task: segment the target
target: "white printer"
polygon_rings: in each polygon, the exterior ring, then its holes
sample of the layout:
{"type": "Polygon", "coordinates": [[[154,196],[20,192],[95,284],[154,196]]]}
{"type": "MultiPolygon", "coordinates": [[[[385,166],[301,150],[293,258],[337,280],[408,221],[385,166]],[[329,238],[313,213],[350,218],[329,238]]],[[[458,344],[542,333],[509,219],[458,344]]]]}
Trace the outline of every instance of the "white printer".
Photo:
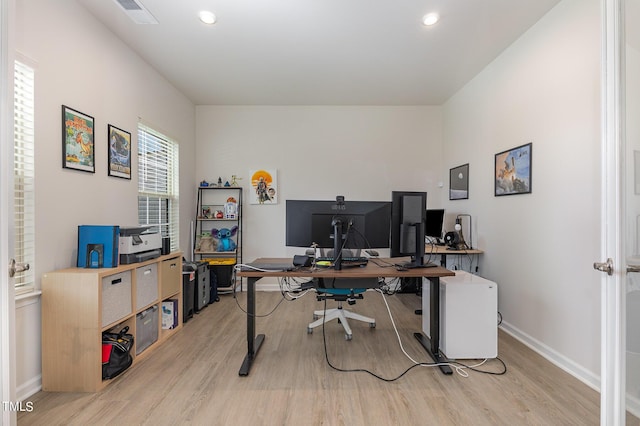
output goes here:
{"type": "Polygon", "coordinates": [[[162,238],[160,232],[148,232],[150,227],[146,226],[130,227],[122,227],[121,225],[120,230],[119,244],[120,264],[128,264],[140,262],[161,256],[162,238]]]}

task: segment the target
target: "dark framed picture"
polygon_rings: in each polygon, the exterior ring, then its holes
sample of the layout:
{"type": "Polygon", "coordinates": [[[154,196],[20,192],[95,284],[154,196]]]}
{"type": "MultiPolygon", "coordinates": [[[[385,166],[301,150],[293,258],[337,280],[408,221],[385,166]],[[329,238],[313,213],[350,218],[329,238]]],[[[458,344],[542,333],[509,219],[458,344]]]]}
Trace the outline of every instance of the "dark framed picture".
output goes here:
{"type": "Polygon", "coordinates": [[[94,117],[87,115],[62,104],[62,162],[63,168],[73,169],[93,173],[95,173],[94,125],[94,117]]]}
{"type": "Polygon", "coordinates": [[[111,176],[127,179],[131,179],[131,134],[108,123],[108,175],[111,176]]]}
{"type": "Polygon", "coordinates": [[[469,191],[469,163],[450,169],[449,200],[455,200],[468,199],[469,191]]]}
{"type": "Polygon", "coordinates": [[[499,196],[532,193],[532,142],[524,145],[495,154],[495,196],[499,196]]]}

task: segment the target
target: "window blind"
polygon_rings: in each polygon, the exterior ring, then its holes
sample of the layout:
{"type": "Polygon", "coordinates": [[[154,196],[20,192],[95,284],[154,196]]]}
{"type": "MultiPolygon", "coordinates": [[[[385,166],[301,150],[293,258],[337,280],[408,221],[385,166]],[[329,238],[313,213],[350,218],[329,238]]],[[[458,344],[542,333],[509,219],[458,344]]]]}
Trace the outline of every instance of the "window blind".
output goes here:
{"type": "Polygon", "coordinates": [[[14,255],[17,262],[30,264],[30,269],[26,271],[17,273],[14,277],[14,282],[17,291],[22,292],[32,290],[34,286],[35,250],[35,217],[34,184],[35,171],[34,162],[34,147],[35,143],[34,120],[35,73],[32,68],[16,60],[14,66],[14,226],[15,240],[14,255]]]}
{"type": "Polygon", "coordinates": [[[160,133],[140,123],[138,127],[138,171],[139,175],[138,186],[138,213],[140,225],[151,225],[153,230],[160,232],[163,237],[169,237],[171,251],[178,250],[179,238],[179,145],[160,133]]]}

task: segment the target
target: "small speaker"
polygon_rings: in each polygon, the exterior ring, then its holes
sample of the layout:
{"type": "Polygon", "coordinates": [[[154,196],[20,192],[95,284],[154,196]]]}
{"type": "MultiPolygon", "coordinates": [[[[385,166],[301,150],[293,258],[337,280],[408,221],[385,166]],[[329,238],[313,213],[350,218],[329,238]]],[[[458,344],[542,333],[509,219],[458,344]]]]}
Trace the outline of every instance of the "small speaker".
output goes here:
{"type": "Polygon", "coordinates": [[[454,232],[447,232],[444,237],[445,244],[453,247],[457,245],[459,242],[459,238],[458,233],[454,232]]]}
{"type": "Polygon", "coordinates": [[[168,237],[163,237],[162,240],[161,254],[164,255],[166,255],[170,253],[170,238],[168,237]]]}

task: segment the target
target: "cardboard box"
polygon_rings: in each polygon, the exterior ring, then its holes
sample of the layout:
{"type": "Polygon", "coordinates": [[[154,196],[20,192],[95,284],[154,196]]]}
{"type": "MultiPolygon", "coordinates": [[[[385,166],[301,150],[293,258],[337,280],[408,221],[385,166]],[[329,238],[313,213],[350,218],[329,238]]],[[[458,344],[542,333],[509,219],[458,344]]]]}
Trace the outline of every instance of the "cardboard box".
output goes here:
{"type": "Polygon", "coordinates": [[[162,302],[162,329],[172,329],[178,326],[178,299],[170,299],[162,302]]]}

